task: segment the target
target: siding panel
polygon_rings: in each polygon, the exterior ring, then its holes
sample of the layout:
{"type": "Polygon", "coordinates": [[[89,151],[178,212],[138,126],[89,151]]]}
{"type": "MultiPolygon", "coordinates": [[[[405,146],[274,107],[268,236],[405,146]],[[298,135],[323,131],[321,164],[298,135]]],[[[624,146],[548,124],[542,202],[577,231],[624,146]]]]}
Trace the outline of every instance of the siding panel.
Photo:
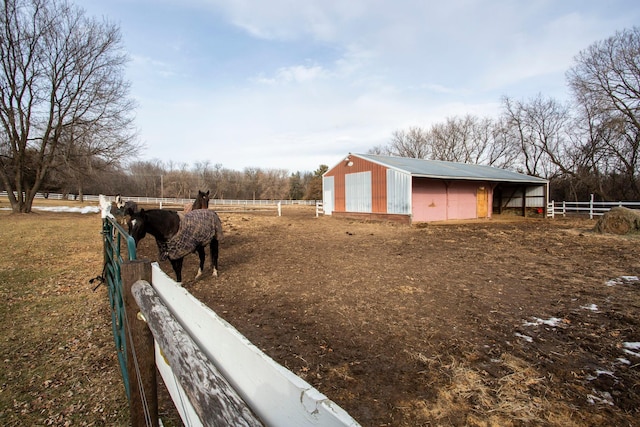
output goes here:
{"type": "Polygon", "coordinates": [[[368,213],[372,212],[371,171],[362,172],[347,174],[345,178],[346,211],[351,212],[363,212],[368,213]]]}
{"type": "Polygon", "coordinates": [[[408,174],[389,169],[387,171],[387,213],[394,214],[411,214],[410,196],[411,186],[411,176],[408,174]]]}

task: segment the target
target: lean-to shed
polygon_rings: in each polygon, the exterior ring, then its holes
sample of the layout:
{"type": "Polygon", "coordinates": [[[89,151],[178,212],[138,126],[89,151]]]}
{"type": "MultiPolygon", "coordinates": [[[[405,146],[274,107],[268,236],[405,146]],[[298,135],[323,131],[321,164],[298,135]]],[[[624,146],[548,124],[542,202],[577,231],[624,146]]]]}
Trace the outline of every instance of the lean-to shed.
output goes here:
{"type": "Polygon", "coordinates": [[[508,212],[523,216],[545,215],[548,196],[548,180],[489,166],[389,156],[351,153],[323,175],[323,208],[325,214],[385,220],[394,220],[407,223],[463,219],[490,218],[493,214],[508,212]]]}

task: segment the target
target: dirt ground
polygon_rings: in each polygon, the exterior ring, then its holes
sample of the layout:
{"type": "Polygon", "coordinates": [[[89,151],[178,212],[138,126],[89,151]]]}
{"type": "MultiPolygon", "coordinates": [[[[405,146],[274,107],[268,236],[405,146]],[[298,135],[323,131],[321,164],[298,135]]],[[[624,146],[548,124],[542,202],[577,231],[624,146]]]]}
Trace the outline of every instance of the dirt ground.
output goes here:
{"type": "MultiPolygon", "coordinates": [[[[366,426],[469,425],[473,426],[546,425],[552,426],[640,425],[640,350],[633,344],[640,342],[640,236],[597,235],[591,231],[596,221],[559,219],[550,220],[511,218],[451,224],[433,224],[421,227],[314,216],[309,209],[285,208],[281,218],[271,213],[220,213],[227,236],[220,250],[220,276],[193,281],[197,267],[197,255],[185,258],[184,286],[278,362],[309,382],[366,426]]],[[[153,237],[145,238],[139,248],[139,257],[158,258],[153,237]]],[[[160,266],[174,278],[170,264],[162,262],[160,266]]]]}

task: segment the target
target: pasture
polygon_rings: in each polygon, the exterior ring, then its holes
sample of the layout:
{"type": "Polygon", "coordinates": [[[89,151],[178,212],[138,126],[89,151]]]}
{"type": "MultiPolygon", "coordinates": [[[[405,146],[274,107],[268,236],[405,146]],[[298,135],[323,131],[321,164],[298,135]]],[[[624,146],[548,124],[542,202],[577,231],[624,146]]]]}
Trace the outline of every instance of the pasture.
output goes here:
{"type": "Polygon", "coordinates": [[[102,258],[101,253],[100,218],[97,214],[57,213],[11,214],[0,210],[0,288],[2,303],[0,307],[0,352],[2,358],[0,404],[0,424],[6,426],[37,425],[126,425],[128,418],[127,403],[121,381],[111,332],[109,308],[104,287],[93,292],[88,280],[101,273],[102,258]]]}
{"type": "MultiPolygon", "coordinates": [[[[226,240],[220,245],[219,278],[206,271],[197,282],[198,255],[188,255],[184,262],[185,287],[238,329],[266,353],[320,390],[365,426],[472,425],[546,425],[550,426],[637,425],[640,405],[640,351],[635,347],[640,340],[640,237],[592,234],[593,220],[498,220],[414,227],[321,217],[315,219],[313,207],[285,207],[281,218],[270,212],[220,213],[226,240]]],[[[99,215],[48,213],[15,216],[0,210],[0,289],[2,293],[0,352],[2,356],[0,424],[98,425],[126,425],[127,408],[112,339],[106,289],[102,286],[94,293],[87,280],[101,272],[102,263],[99,215]]],[[[148,235],[139,245],[139,256],[157,260],[155,240],[148,235]]],[[[174,278],[171,266],[167,260],[159,265],[174,278]]],[[[164,419],[173,417],[171,409],[165,409],[164,419]]]]}

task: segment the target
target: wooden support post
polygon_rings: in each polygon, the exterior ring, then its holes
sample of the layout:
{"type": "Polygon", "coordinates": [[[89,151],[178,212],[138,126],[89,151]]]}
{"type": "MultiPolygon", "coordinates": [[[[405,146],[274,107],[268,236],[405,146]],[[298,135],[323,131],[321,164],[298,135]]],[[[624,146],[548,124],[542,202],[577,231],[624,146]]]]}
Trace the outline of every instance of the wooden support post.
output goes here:
{"type": "Polygon", "coordinates": [[[132,427],[145,426],[158,427],[158,410],[155,353],[153,335],[145,322],[138,318],[139,308],[131,292],[131,287],[139,280],[151,281],[151,263],[147,260],[125,261],[122,266],[121,273],[123,288],[123,296],[126,315],[126,330],[127,370],[130,387],[130,411],[131,423],[132,427]]]}

